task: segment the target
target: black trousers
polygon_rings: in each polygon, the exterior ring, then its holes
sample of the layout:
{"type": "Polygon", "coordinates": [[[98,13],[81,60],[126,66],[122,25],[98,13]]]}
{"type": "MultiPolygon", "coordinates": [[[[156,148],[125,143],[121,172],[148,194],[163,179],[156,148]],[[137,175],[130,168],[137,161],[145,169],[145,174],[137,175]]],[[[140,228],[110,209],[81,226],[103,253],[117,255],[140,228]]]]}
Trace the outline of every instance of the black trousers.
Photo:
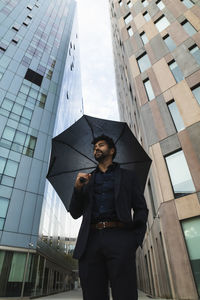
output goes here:
{"type": "Polygon", "coordinates": [[[86,250],[79,261],[79,273],[81,285],[83,293],[83,300],[109,300],[109,284],[111,288],[113,300],[138,300],[136,275],[135,254],[137,248],[137,244],[132,229],[122,228],[106,228],[101,230],[95,229],[91,230],[90,232],[86,250]]]}

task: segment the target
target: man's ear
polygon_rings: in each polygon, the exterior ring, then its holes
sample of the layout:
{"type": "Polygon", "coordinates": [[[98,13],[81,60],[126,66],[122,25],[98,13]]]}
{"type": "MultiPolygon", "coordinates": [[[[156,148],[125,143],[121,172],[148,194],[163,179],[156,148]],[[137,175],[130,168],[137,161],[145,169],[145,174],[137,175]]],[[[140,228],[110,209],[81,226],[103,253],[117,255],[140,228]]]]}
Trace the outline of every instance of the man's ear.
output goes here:
{"type": "Polygon", "coordinates": [[[111,154],[113,155],[115,151],[115,149],[113,148],[111,148],[111,154]]]}

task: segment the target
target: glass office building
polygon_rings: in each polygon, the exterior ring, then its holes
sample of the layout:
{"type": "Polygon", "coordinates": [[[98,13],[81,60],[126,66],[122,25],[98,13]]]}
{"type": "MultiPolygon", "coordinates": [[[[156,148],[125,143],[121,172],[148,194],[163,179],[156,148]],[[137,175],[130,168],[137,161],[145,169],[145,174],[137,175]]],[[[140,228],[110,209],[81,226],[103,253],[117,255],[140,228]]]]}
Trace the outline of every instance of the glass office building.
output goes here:
{"type": "Polygon", "coordinates": [[[155,298],[160,297],[170,299],[199,299],[200,293],[200,246],[200,113],[200,28],[199,24],[200,12],[200,0],[172,0],[109,0],[113,42],[119,110],[121,120],[127,122],[138,140],[152,158],[152,164],[148,178],[145,193],[149,210],[148,228],[142,249],[137,250],[137,263],[138,287],[155,298]]]}
{"type": "Polygon", "coordinates": [[[29,0],[3,0],[0,4],[0,297],[38,296],[69,289],[73,281],[71,270],[72,263],[67,257],[70,239],[66,235],[66,225],[67,213],[58,197],[45,179],[47,171],[51,145],[51,138],[69,126],[82,115],[82,103],[78,48],[78,38],[76,16],[76,4],[74,0],[29,0]]]}

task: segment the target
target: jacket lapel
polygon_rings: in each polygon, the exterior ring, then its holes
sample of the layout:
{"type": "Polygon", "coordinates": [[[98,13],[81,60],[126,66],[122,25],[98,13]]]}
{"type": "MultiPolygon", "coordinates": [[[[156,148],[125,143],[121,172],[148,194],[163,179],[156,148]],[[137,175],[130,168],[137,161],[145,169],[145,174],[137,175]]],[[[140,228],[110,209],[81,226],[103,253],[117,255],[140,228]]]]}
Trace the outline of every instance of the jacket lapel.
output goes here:
{"type": "Polygon", "coordinates": [[[115,201],[116,202],[117,202],[120,188],[121,176],[121,170],[119,165],[118,165],[115,170],[115,174],[114,185],[115,201]]]}
{"type": "Polygon", "coordinates": [[[91,205],[93,198],[94,183],[95,172],[94,171],[91,173],[92,175],[88,184],[87,190],[89,197],[89,201],[91,205]]]}

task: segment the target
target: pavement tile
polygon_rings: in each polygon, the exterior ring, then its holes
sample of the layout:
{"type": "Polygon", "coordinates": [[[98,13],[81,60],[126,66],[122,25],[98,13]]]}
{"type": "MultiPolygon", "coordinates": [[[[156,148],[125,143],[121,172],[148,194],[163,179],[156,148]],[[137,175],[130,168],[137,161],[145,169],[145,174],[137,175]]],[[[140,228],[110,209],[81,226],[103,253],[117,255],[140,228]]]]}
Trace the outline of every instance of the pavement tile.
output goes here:
{"type": "MultiPolygon", "coordinates": [[[[42,299],[47,300],[59,300],[63,299],[68,300],[82,300],[82,293],[81,289],[77,289],[70,291],[53,295],[48,296],[40,298],[42,300],[42,299]]],[[[166,300],[168,299],[160,298],[152,298],[152,297],[147,295],[141,291],[138,291],[139,296],[139,300],[166,300]]]]}

